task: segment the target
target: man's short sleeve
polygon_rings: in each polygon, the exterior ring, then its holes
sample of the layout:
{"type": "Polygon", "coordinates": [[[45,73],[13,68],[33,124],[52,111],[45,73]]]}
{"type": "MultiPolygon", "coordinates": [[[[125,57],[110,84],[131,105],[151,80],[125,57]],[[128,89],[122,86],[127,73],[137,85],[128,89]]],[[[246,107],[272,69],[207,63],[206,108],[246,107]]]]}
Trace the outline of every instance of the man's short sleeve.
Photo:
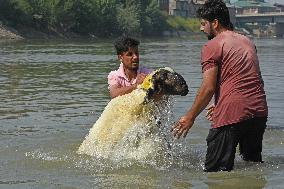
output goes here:
{"type": "Polygon", "coordinates": [[[216,46],[210,45],[210,48],[209,45],[204,45],[201,52],[201,61],[202,71],[203,73],[207,70],[213,67],[218,66],[219,56],[220,58],[219,54],[220,54],[217,49],[216,46]]]}
{"type": "Polygon", "coordinates": [[[115,71],[111,71],[108,76],[107,79],[108,77],[108,88],[112,87],[110,86],[118,85],[118,77],[115,71]]]}

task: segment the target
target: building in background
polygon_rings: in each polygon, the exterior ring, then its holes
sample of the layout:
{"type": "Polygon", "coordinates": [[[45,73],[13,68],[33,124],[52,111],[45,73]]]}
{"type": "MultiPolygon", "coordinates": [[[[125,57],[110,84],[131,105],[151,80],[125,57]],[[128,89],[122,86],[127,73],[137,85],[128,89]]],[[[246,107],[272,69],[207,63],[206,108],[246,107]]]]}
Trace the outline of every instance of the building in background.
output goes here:
{"type": "MultiPolygon", "coordinates": [[[[259,36],[283,36],[284,28],[284,5],[277,3],[273,4],[269,3],[264,0],[238,0],[233,3],[230,2],[230,0],[224,0],[229,10],[231,22],[235,27],[235,29],[245,34],[251,34],[259,36]]],[[[158,0],[159,5],[160,9],[166,13],[171,16],[180,16],[186,18],[195,18],[197,9],[205,3],[205,0],[158,0]]]]}
{"type": "Polygon", "coordinates": [[[273,5],[276,7],[276,11],[279,12],[284,12],[284,4],[276,3],[273,5]]]}
{"type": "Polygon", "coordinates": [[[235,7],[236,11],[236,14],[260,14],[270,12],[276,12],[276,7],[269,3],[264,1],[265,0],[239,0],[231,4],[235,7]]]}
{"type": "Polygon", "coordinates": [[[164,11],[166,14],[169,14],[169,0],[158,0],[158,3],[160,10],[164,11]]]}
{"type": "Polygon", "coordinates": [[[189,17],[189,1],[187,0],[169,0],[169,15],[177,16],[188,17],[189,17]]]}
{"type": "MultiPolygon", "coordinates": [[[[189,17],[196,17],[196,12],[198,8],[202,6],[205,2],[205,0],[189,0],[189,17]]],[[[225,0],[226,5],[228,8],[230,16],[230,19],[233,25],[236,23],[235,13],[236,15],[235,7],[231,4],[229,0],[225,0]]]]}

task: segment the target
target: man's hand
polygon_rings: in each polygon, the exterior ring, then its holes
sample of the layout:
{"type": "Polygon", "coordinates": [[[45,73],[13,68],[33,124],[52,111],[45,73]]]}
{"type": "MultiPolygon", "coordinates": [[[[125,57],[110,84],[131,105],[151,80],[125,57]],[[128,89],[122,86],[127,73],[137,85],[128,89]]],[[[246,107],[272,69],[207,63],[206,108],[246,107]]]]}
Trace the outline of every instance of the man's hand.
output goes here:
{"type": "Polygon", "coordinates": [[[137,75],[136,82],[137,85],[142,84],[144,80],[147,75],[143,73],[141,73],[137,75]]]}
{"type": "Polygon", "coordinates": [[[212,118],[214,110],[215,106],[216,105],[212,104],[206,108],[207,110],[205,117],[210,121],[213,121],[213,116],[212,118]]]}
{"type": "Polygon", "coordinates": [[[180,138],[180,136],[186,137],[187,134],[190,128],[193,126],[194,120],[192,120],[186,117],[187,116],[182,116],[184,117],[181,117],[178,121],[171,129],[171,131],[174,137],[179,138],[180,138]]]}

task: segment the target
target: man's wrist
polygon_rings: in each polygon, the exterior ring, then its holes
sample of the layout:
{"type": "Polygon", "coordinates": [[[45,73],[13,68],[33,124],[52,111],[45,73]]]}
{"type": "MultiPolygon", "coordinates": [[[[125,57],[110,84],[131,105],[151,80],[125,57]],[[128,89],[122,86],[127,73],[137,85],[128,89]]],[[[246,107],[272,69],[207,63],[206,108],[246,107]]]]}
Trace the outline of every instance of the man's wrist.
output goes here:
{"type": "Polygon", "coordinates": [[[195,121],[195,117],[190,114],[192,113],[187,113],[184,117],[191,122],[194,122],[195,121]]]}

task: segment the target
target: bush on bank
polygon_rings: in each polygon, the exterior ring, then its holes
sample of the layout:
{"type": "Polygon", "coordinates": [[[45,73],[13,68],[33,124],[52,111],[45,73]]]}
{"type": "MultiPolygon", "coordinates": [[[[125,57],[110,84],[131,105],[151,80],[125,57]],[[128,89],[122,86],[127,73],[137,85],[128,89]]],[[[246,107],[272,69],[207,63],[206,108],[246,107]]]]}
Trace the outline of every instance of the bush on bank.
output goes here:
{"type": "Polygon", "coordinates": [[[196,31],[196,19],[187,19],[179,17],[169,17],[160,11],[156,0],[0,0],[0,20],[5,25],[16,28],[29,27],[39,31],[55,31],[59,33],[65,33],[72,32],[81,35],[91,35],[99,37],[106,37],[115,36],[123,34],[130,34],[138,36],[152,36],[159,35],[166,30],[173,30],[196,31]]]}

